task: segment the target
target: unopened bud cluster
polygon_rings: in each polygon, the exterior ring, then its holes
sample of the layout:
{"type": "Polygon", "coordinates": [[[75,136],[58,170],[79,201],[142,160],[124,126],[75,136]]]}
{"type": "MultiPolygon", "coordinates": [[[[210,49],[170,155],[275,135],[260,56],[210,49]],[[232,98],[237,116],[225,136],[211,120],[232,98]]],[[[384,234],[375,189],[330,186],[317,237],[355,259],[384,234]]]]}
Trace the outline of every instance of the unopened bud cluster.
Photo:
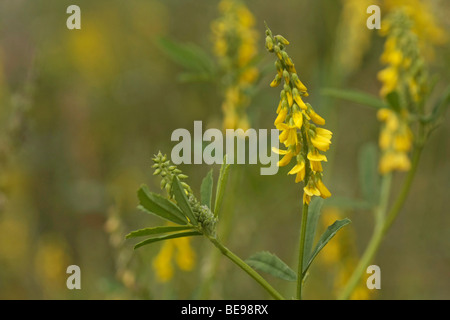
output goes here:
{"type": "MultiPolygon", "coordinates": [[[[171,191],[173,178],[176,176],[179,180],[188,178],[187,176],[181,173],[183,172],[179,169],[168,160],[166,155],[163,155],[160,151],[152,160],[154,161],[154,165],[151,167],[155,169],[153,174],[161,176],[161,181],[160,185],[161,189],[165,189],[170,198],[174,198],[171,191]]],[[[190,186],[184,182],[181,182],[181,184],[190,195],[192,192],[190,186]]]]}
{"type": "Polygon", "coordinates": [[[190,194],[188,200],[191,207],[193,211],[195,217],[201,229],[200,231],[209,236],[215,236],[216,225],[218,220],[208,206],[199,204],[201,203],[196,199],[194,195],[190,194]]]}
{"type": "MultiPolygon", "coordinates": [[[[188,200],[198,224],[199,231],[209,236],[215,236],[216,225],[218,220],[208,206],[199,204],[200,203],[194,195],[191,188],[187,183],[180,181],[181,184],[186,192],[188,200]]],[[[153,174],[161,176],[161,189],[165,189],[170,199],[174,200],[174,196],[172,192],[172,186],[173,180],[176,176],[179,180],[188,178],[183,174],[181,170],[179,169],[168,160],[167,156],[159,152],[152,160],[156,163],[152,166],[155,170],[153,174]]]]}

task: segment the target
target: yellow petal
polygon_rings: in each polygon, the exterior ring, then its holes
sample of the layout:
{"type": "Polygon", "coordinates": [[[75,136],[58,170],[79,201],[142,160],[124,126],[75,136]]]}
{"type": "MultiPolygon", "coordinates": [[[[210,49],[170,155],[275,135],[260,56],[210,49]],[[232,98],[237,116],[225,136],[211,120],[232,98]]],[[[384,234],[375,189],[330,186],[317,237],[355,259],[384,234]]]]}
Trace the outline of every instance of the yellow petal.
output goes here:
{"type": "Polygon", "coordinates": [[[305,171],[304,169],[300,171],[299,171],[296,176],[295,183],[297,183],[303,181],[305,176],[305,171]]]}
{"type": "Polygon", "coordinates": [[[321,125],[325,125],[325,120],[315,112],[313,111],[311,111],[309,115],[310,115],[311,118],[316,124],[321,125]]]}
{"type": "Polygon", "coordinates": [[[331,142],[329,139],[324,138],[320,136],[315,136],[317,137],[311,138],[311,141],[315,148],[316,148],[322,151],[326,151],[329,149],[331,142]]]}
{"type": "Polygon", "coordinates": [[[285,154],[289,153],[289,150],[283,150],[273,147],[272,146],[272,151],[275,153],[282,155],[287,155],[285,154]]]}
{"type": "Polygon", "coordinates": [[[280,123],[284,122],[286,118],[288,112],[289,111],[284,108],[282,108],[277,117],[274,123],[275,126],[280,123]]]}
{"type": "Polygon", "coordinates": [[[292,116],[296,127],[300,130],[303,124],[303,116],[301,112],[297,111],[298,112],[294,112],[292,116]]]}
{"type": "Polygon", "coordinates": [[[311,161],[323,161],[327,162],[327,159],[325,155],[321,154],[316,151],[317,152],[309,152],[307,156],[307,158],[311,161]]]}
{"type": "Polygon", "coordinates": [[[301,171],[304,171],[305,167],[305,163],[303,162],[299,162],[301,163],[297,163],[288,173],[289,174],[296,174],[301,171]]]}
{"type": "Polygon", "coordinates": [[[277,165],[280,167],[285,166],[290,162],[293,156],[293,153],[288,153],[286,154],[285,154],[283,158],[279,161],[278,161],[277,165]]]}
{"type": "Polygon", "coordinates": [[[316,184],[316,185],[319,190],[321,195],[320,196],[325,199],[331,196],[331,194],[329,190],[326,187],[321,180],[318,180],[316,184]]]}
{"type": "Polygon", "coordinates": [[[313,185],[308,184],[308,185],[303,188],[304,192],[309,196],[320,196],[320,191],[313,185]]]}

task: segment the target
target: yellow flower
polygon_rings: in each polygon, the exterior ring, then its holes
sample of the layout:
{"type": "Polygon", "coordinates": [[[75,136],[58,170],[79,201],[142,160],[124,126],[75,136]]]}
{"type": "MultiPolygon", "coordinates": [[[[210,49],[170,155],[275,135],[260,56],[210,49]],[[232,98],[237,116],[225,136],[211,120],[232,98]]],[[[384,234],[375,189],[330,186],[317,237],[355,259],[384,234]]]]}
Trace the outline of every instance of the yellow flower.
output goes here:
{"type": "Polygon", "coordinates": [[[380,92],[380,95],[384,97],[389,93],[393,91],[394,91],[397,86],[398,82],[398,70],[393,67],[389,67],[382,70],[378,73],[378,78],[383,84],[382,88],[380,92]]]}
{"type": "Polygon", "coordinates": [[[331,193],[326,187],[323,183],[321,179],[319,179],[316,184],[317,188],[320,192],[320,196],[325,199],[331,196],[331,193]]]}
{"type": "Polygon", "coordinates": [[[195,265],[195,253],[190,244],[190,238],[186,237],[182,238],[178,238],[165,241],[156,257],[153,260],[152,266],[156,273],[157,281],[163,282],[167,282],[173,278],[174,273],[174,269],[172,261],[174,259],[180,270],[187,271],[191,271],[195,265]]]}
{"type": "Polygon", "coordinates": [[[297,129],[301,129],[302,128],[303,120],[303,113],[300,111],[296,105],[294,105],[293,110],[292,117],[295,125],[297,129]],[[297,108],[295,108],[296,106],[297,108]]]}
{"type": "Polygon", "coordinates": [[[276,126],[277,128],[278,129],[282,131],[279,136],[279,139],[282,144],[283,142],[286,147],[293,146],[297,145],[298,141],[296,125],[281,123],[276,126]]]}
{"type": "Polygon", "coordinates": [[[311,182],[307,184],[303,189],[306,194],[311,197],[314,196],[320,196],[321,194],[319,189],[315,186],[313,182],[311,182]]]}
{"type": "Polygon", "coordinates": [[[316,135],[310,139],[315,148],[322,151],[326,151],[330,148],[332,134],[331,131],[324,129],[320,128],[316,128],[316,132],[315,130],[316,135]]]}
{"type": "Polygon", "coordinates": [[[165,241],[162,246],[160,251],[153,261],[153,267],[157,275],[157,279],[161,282],[166,282],[173,278],[174,270],[171,261],[174,249],[173,245],[170,241],[165,241]]]}
{"type": "Polygon", "coordinates": [[[284,122],[288,113],[288,108],[281,108],[280,112],[279,112],[277,117],[274,123],[275,126],[284,122]]]}
{"type": "Polygon", "coordinates": [[[303,180],[305,176],[305,162],[303,161],[299,162],[287,173],[290,174],[296,174],[296,177],[295,182],[297,183],[303,181],[303,180]]]}
{"type": "Polygon", "coordinates": [[[323,161],[327,162],[327,160],[326,156],[317,152],[317,150],[313,150],[315,151],[310,151],[307,156],[310,161],[319,161],[317,162],[323,161]]]}
{"type": "Polygon", "coordinates": [[[314,111],[315,110],[310,109],[308,112],[308,114],[315,123],[319,125],[325,125],[325,120],[314,111]]]}

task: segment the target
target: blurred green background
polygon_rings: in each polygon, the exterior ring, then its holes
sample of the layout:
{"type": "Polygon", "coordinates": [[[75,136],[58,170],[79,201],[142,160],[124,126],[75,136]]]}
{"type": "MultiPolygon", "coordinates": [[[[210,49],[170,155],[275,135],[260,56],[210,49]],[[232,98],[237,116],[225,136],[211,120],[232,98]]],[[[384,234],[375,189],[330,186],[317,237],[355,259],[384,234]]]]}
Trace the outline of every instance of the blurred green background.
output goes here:
{"type": "MultiPolygon", "coordinates": [[[[160,243],[133,252],[133,242],[124,240],[125,233],[138,228],[159,225],[161,221],[137,210],[136,191],[143,182],[159,193],[159,179],[152,176],[151,157],[160,150],[169,155],[175,143],[170,141],[171,132],[179,127],[193,131],[193,120],[202,120],[205,127],[222,127],[222,97],[216,85],[209,83],[183,83],[177,80],[182,69],[169,58],[156,43],[163,36],[184,43],[194,43],[214,57],[210,23],[219,16],[218,1],[204,0],[67,1],[55,0],[0,0],[0,299],[188,299],[196,297],[213,246],[199,236],[190,242],[196,253],[196,267],[190,272],[176,270],[174,278],[164,283],[157,280],[151,262],[160,249],[160,243]],[[82,290],[66,289],[66,268],[72,263],[81,267],[82,290]],[[81,7],[81,30],[68,30],[66,9],[71,3],[81,7]]],[[[357,24],[351,24],[355,17],[342,14],[346,1],[249,1],[244,2],[255,18],[261,69],[270,66],[257,86],[247,111],[251,128],[272,128],[280,90],[268,87],[275,73],[273,66],[274,56],[267,53],[264,46],[264,20],[274,33],[284,35],[291,43],[287,50],[310,94],[309,101],[327,121],[327,126],[334,134],[328,163],[325,167],[326,182],[334,196],[361,197],[358,181],[358,153],[367,142],[378,143],[379,124],[372,109],[326,97],[320,91],[328,86],[359,89],[377,96],[380,86],[375,74],[382,68],[379,57],[383,49],[383,40],[376,31],[365,27],[366,13],[362,11],[357,24]],[[359,47],[349,42],[356,37],[353,32],[364,38],[359,47]]],[[[447,118],[433,134],[425,149],[414,184],[405,206],[383,243],[374,263],[381,267],[382,290],[366,293],[365,299],[450,299],[450,217],[446,203],[450,187],[450,126],[447,118]]],[[[231,233],[226,245],[244,259],[256,251],[269,250],[295,267],[301,207],[301,188],[283,167],[275,176],[260,176],[260,165],[243,165],[232,168],[226,208],[234,213],[231,233]]],[[[217,299],[260,299],[269,297],[252,280],[223,257],[209,297],[217,299]]],[[[312,267],[304,297],[314,299],[331,299],[335,297],[335,284],[340,275],[339,262],[327,264],[326,257],[312,267]]],[[[342,232],[357,255],[361,254],[372,232],[373,218],[368,210],[341,209],[338,214],[349,218],[354,222],[342,232]]],[[[435,44],[428,61],[431,72],[439,78],[433,98],[449,83],[450,53],[448,41],[435,44]]],[[[428,5],[434,21],[445,33],[449,34],[450,1],[430,1],[428,5]]],[[[211,167],[206,165],[180,165],[195,193],[199,193],[201,180],[211,167]]],[[[267,276],[287,296],[294,295],[294,286],[267,276]]],[[[405,174],[397,174],[393,189],[394,193],[405,174]]],[[[219,166],[214,166],[214,178],[218,176],[219,166]]]]}

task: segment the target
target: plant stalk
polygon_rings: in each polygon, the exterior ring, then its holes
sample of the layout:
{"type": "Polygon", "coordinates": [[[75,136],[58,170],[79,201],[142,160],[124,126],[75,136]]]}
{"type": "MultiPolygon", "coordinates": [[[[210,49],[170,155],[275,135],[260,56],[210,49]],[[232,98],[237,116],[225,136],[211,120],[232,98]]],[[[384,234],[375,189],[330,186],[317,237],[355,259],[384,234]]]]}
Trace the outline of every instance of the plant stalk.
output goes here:
{"type": "Polygon", "coordinates": [[[423,145],[421,142],[415,149],[410,170],[397,197],[388,214],[386,216],[387,203],[387,199],[389,192],[384,182],[382,185],[381,197],[379,210],[376,215],[376,223],[374,232],[364,253],[346,286],[338,298],[341,300],[349,299],[351,295],[364,273],[366,269],[374,258],[386,233],[387,233],[403,206],[411,187],[414,177],[416,173],[419,161],[423,149],[423,145]]]}
{"type": "Polygon", "coordinates": [[[307,203],[303,204],[302,218],[300,235],[299,252],[298,260],[297,281],[297,299],[300,300],[302,299],[302,291],[303,279],[304,279],[303,275],[304,255],[304,251],[306,235],[306,228],[307,224],[308,212],[309,207],[307,203]]]}
{"type": "Polygon", "coordinates": [[[258,273],[246,263],[241,259],[222,244],[218,239],[210,237],[209,239],[222,253],[222,254],[228,258],[250,276],[264,288],[274,299],[279,300],[285,300],[285,298],[275,289],[258,273]]]}

